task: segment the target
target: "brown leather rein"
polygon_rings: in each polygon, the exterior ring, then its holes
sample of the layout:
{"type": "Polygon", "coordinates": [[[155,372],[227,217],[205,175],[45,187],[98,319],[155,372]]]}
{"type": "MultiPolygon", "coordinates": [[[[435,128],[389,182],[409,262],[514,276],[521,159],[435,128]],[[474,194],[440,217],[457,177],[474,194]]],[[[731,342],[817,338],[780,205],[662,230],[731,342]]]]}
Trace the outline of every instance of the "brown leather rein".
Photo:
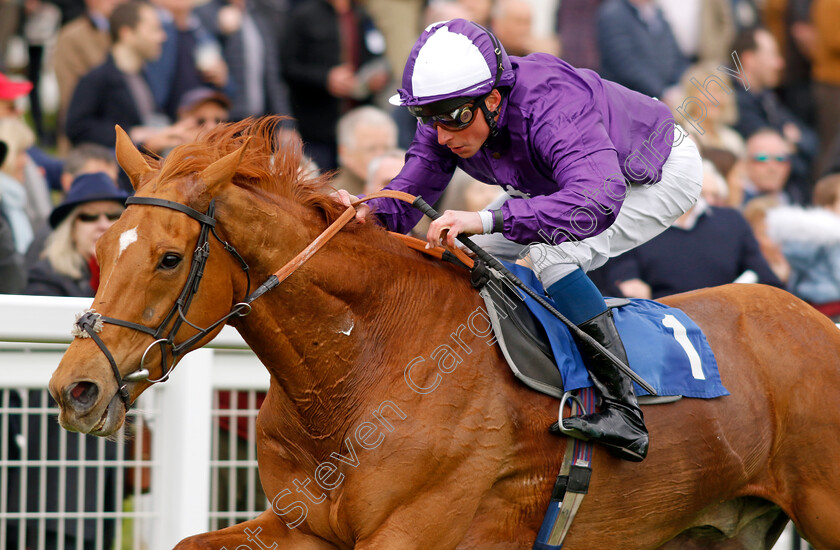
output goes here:
{"type": "MultiPolygon", "coordinates": [[[[310,244],[295,257],[276,272],[247,299],[245,303],[250,303],[265,292],[281,283],[299,268],[355,217],[356,211],[355,207],[370,200],[381,198],[391,198],[413,204],[418,198],[406,192],[387,190],[383,190],[371,194],[351,204],[343,214],[337,219],[310,244]],[[271,285],[261,292],[262,288],[267,285],[271,285]]],[[[429,250],[425,249],[425,242],[415,238],[400,234],[392,233],[408,246],[439,259],[445,259],[446,252],[450,253],[468,268],[473,268],[474,261],[460,249],[445,247],[437,247],[429,250]]]]}

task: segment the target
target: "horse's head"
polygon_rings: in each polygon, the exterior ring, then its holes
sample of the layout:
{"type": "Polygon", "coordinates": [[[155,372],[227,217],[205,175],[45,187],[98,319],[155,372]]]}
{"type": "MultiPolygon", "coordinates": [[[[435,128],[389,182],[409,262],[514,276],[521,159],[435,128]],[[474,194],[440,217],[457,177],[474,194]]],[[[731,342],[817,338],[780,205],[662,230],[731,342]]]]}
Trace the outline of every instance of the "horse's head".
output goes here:
{"type": "Polygon", "coordinates": [[[147,159],[135,148],[125,133],[117,128],[116,158],[129,176],[136,192],[121,218],[97,242],[97,256],[102,274],[93,305],[95,312],[83,315],[73,328],[76,337],[52,377],[49,390],[60,407],[60,424],[68,430],[107,436],[121,427],[129,404],[154,382],[164,378],[181,355],[208,342],[220,331],[228,314],[244,313],[246,308],[234,304],[247,293],[247,277],[238,257],[228,251],[214,230],[214,197],[233,179],[249,141],[245,136],[228,136],[233,143],[188,174],[147,159]]]}

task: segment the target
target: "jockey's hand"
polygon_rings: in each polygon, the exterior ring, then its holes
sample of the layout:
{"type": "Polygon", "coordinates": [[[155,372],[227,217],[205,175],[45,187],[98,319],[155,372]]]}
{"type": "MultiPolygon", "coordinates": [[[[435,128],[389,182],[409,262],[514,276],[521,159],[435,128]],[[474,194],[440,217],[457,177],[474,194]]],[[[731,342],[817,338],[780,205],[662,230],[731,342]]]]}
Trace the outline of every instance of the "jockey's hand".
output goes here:
{"type": "MultiPolygon", "coordinates": [[[[329,194],[330,196],[339,203],[345,206],[352,206],[352,203],[360,199],[343,189],[340,189],[329,194]]],[[[370,211],[370,207],[364,203],[356,206],[356,220],[362,223],[365,223],[365,219],[370,211]]]]}
{"type": "Polygon", "coordinates": [[[455,248],[456,237],[460,234],[479,234],[483,232],[483,226],[478,212],[448,210],[443,213],[441,217],[431,223],[426,236],[427,243],[426,248],[432,248],[442,244],[442,239],[445,238],[447,246],[455,248]],[[444,236],[444,230],[447,234],[444,236]]]}

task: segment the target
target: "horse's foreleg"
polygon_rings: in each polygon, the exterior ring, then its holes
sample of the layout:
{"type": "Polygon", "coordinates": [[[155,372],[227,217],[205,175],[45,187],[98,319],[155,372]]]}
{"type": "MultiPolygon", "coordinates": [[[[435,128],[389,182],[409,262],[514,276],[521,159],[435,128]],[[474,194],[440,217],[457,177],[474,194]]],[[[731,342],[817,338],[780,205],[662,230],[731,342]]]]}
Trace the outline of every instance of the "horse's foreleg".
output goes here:
{"type": "Polygon", "coordinates": [[[289,548],[304,550],[336,550],[335,546],[324,540],[287,527],[270,509],[253,520],[245,522],[217,531],[190,537],[180,542],[173,550],[279,550],[289,548]]]}

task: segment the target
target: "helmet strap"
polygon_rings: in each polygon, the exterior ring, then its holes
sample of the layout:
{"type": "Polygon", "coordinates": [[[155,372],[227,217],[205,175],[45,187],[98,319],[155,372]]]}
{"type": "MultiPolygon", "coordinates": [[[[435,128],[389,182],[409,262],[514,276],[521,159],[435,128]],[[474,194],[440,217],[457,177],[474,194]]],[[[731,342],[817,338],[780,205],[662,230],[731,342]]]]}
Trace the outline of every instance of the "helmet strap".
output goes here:
{"type": "Polygon", "coordinates": [[[501,105],[501,97],[498,107],[491,112],[486,105],[486,100],[489,94],[480,100],[479,106],[483,113],[488,126],[490,130],[488,140],[497,137],[499,133],[499,129],[497,125],[497,118],[499,114],[501,105]]]}
{"type": "Polygon", "coordinates": [[[481,26],[477,25],[487,34],[492,43],[496,61],[496,68],[493,86],[490,91],[480,101],[479,106],[483,113],[488,126],[490,130],[488,141],[497,137],[499,133],[499,129],[497,125],[497,120],[501,107],[503,96],[500,100],[498,107],[491,112],[486,105],[486,100],[492,92],[493,89],[497,89],[501,75],[504,70],[501,43],[493,33],[481,26]]]}

